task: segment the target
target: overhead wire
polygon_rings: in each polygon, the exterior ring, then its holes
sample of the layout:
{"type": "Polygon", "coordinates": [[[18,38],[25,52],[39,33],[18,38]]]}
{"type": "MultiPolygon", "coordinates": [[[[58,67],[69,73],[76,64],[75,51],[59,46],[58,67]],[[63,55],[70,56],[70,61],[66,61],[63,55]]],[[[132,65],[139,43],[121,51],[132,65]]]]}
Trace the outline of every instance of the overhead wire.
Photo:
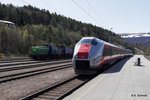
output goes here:
{"type": "MultiPolygon", "coordinates": [[[[107,26],[102,17],[99,16],[96,11],[92,5],[89,0],[86,0],[88,4],[91,9],[95,14],[101,21],[103,24],[103,25],[107,27],[107,26]]],[[[99,20],[98,19],[98,21],[99,21],[99,20]]]]}
{"type": "Polygon", "coordinates": [[[44,4],[49,8],[49,7],[54,10],[54,11],[60,13],[58,14],[63,14],[61,12],[56,9],[51,5],[45,1],[43,0],[38,0],[40,1],[44,4]]]}
{"type": "Polygon", "coordinates": [[[89,16],[97,23],[98,22],[100,24],[91,14],[86,11],[83,7],[79,5],[76,1],[72,0],[74,4],[75,3],[81,10],[82,8],[83,13],[84,12],[89,16]]]}
{"type": "MultiPolygon", "coordinates": [[[[100,20],[98,20],[94,17],[88,12],[80,5],[74,0],[71,1],[77,6],[85,13],[90,17],[92,18],[90,19],[92,19],[97,23],[101,25],[102,24],[98,21],[100,20]]],[[[49,8],[53,9],[54,11],[60,13],[58,14],[63,14],[61,12],[56,9],[48,3],[47,2],[43,0],[38,0],[44,4],[49,8]]],[[[90,6],[92,11],[101,19],[104,24],[106,26],[105,22],[102,20],[102,18],[100,18],[95,10],[89,1],[87,0],[88,5],[90,6]]],[[[32,5],[30,3],[25,0],[20,0],[22,1],[28,5],[32,5]]]]}

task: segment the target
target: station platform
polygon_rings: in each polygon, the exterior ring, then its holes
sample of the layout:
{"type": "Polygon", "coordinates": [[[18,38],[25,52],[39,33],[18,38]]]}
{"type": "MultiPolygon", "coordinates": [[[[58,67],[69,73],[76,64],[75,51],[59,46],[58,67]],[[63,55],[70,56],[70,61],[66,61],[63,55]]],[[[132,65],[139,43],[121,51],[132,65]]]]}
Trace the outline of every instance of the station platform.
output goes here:
{"type": "Polygon", "coordinates": [[[112,67],[107,70],[93,79],[89,82],[80,88],[64,99],[65,100],[150,100],[150,61],[146,59],[143,55],[135,55],[135,56],[128,58],[125,59],[112,66],[112,67]],[[137,61],[137,57],[141,59],[141,66],[136,66],[135,63],[137,61]]]}

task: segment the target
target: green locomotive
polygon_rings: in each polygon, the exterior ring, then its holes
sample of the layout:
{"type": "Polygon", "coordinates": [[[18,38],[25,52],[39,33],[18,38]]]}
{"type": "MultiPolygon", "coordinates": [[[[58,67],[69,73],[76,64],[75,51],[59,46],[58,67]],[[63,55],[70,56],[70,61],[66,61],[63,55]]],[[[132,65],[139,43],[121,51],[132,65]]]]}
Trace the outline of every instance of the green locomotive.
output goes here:
{"type": "Polygon", "coordinates": [[[69,48],[63,46],[59,47],[55,47],[51,45],[44,45],[42,46],[33,46],[31,49],[30,53],[30,57],[32,57],[34,59],[45,59],[50,58],[48,59],[55,58],[60,58],[72,56],[73,50],[69,48]]]}

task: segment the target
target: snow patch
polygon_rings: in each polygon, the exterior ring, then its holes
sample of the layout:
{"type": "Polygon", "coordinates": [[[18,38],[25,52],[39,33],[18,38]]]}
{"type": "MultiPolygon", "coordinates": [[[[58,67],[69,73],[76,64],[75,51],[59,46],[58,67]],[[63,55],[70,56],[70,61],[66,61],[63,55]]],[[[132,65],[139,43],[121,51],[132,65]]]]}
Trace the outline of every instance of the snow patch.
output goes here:
{"type": "Polygon", "coordinates": [[[150,37],[150,33],[133,33],[129,34],[121,34],[121,37],[124,38],[128,38],[141,37],[150,37]]]}

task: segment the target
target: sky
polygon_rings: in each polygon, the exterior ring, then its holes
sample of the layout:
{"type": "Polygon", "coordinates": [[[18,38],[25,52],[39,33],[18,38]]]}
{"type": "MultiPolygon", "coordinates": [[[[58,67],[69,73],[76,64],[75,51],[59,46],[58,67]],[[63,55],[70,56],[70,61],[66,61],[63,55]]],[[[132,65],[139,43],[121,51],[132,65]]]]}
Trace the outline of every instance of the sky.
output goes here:
{"type": "Polygon", "coordinates": [[[0,2],[6,4],[10,4],[10,3],[16,6],[21,6],[30,4],[31,5],[38,8],[43,9],[49,10],[52,13],[56,12],[56,13],[64,16],[69,17],[78,21],[80,21],[86,23],[90,23],[99,27],[110,30],[118,34],[125,33],[137,33],[150,32],[150,0],[0,0],[0,2]]]}

